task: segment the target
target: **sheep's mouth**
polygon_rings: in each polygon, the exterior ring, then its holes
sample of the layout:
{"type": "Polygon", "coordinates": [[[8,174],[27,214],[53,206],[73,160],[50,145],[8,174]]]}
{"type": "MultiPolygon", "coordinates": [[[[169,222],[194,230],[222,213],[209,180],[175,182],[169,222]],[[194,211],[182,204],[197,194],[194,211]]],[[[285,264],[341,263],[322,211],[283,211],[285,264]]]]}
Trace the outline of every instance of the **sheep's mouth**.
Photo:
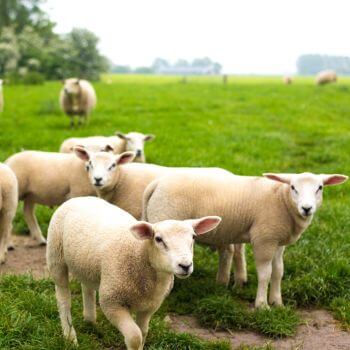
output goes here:
{"type": "Polygon", "coordinates": [[[95,183],[94,186],[97,187],[101,187],[104,185],[100,183],[95,183]]]}
{"type": "Polygon", "coordinates": [[[183,279],[188,278],[191,274],[191,272],[185,273],[185,272],[183,273],[175,273],[175,276],[178,278],[183,279]]]}

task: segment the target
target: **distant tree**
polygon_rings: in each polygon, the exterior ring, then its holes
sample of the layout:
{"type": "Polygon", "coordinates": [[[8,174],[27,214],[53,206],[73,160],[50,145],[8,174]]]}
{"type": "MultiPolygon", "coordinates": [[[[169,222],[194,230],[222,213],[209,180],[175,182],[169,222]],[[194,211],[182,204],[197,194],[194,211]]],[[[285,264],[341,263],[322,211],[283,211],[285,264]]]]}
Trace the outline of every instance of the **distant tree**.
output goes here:
{"type": "Polygon", "coordinates": [[[194,67],[206,67],[212,65],[213,63],[211,59],[207,57],[203,57],[205,58],[197,58],[193,60],[192,65],[194,67]]]}
{"type": "Polygon", "coordinates": [[[152,68],[150,67],[139,67],[134,70],[134,72],[137,74],[153,74],[154,72],[152,68]]]}
{"type": "Polygon", "coordinates": [[[299,74],[304,75],[314,75],[321,71],[326,69],[330,69],[335,70],[338,74],[349,75],[350,73],[350,58],[348,57],[321,55],[314,54],[312,55],[303,55],[298,58],[297,63],[297,69],[299,74]]]}
{"type": "Polygon", "coordinates": [[[117,65],[113,65],[111,71],[114,73],[123,74],[127,74],[132,72],[131,68],[129,66],[117,65]]]}
{"type": "Polygon", "coordinates": [[[156,58],[153,63],[152,65],[152,69],[155,71],[158,71],[162,69],[162,68],[169,67],[170,65],[168,61],[162,58],[156,58]]]}
{"type": "Polygon", "coordinates": [[[0,75],[5,75],[6,72],[12,72],[17,68],[20,55],[16,36],[13,29],[9,27],[5,27],[2,29],[2,33],[0,37],[0,75]]]}
{"type": "Polygon", "coordinates": [[[174,65],[174,67],[186,67],[190,66],[190,64],[187,60],[183,59],[178,59],[174,65]]]}

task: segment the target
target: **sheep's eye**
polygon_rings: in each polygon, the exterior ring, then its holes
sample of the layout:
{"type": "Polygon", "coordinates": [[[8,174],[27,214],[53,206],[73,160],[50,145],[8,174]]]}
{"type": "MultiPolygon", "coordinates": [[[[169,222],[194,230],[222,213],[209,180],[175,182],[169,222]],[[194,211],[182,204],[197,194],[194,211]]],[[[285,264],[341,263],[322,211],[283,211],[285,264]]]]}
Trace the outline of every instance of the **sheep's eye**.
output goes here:
{"type": "Polygon", "coordinates": [[[297,194],[298,192],[294,186],[295,185],[291,185],[291,189],[297,194]]]}
{"type": "Polygon", "coordinates": [[[196,235],[193,235],[193,239],[195,239],[196,235]]]}
{"type": "Polygon", "coordinates": [[[318,188],[317,192],[320,191],[322,191],[323,187],[321,184],[318,188]]]}
{"type": "Polygon", "coordinates": [[[108,170],[112,170],[116,165],[116,163],[113,163],[108,169],[108,170]]]}

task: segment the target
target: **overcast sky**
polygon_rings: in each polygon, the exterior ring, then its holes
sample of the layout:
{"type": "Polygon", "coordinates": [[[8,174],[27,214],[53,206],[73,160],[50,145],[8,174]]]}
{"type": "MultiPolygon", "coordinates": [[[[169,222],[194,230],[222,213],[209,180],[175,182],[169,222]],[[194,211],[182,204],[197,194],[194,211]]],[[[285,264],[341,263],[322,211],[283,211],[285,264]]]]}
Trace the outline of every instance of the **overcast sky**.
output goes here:
{"type": "Polygon", "coordinates": [[[70,31],[74,27],[86,28],[94,32],[100,39],[100,50],[115,63],[129,65],[133,67],[150,65],[157,56],[173,61],[181,58],[190,59],[207,56],[221,63],[225,73],[254,74],[284,74],[296,72],[295,62],[298,56],[307,53],[317,53],[337,55],[350,55],[350,0],[123,0],[47,0],[46,8],[52,19],[57,23],[56,32],[63,33],[70,31]]]}

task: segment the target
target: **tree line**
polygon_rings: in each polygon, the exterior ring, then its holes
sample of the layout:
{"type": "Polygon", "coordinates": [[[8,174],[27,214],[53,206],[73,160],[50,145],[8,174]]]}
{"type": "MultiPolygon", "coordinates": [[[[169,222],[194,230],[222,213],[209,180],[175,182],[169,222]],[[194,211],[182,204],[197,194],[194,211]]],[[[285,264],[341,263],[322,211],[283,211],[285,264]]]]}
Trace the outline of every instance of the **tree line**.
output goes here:
{"type": "Polygon", "coordinates": [[[298,74],[303,75],[314,75],[323,70],[330,69],[334,70],[340,75],[350,75],[350,57],[340,56],[334,56],[314,54],[309,54],[307,55],[303,55],[298,58],[297,62],[297,66],[298,74]]]}

